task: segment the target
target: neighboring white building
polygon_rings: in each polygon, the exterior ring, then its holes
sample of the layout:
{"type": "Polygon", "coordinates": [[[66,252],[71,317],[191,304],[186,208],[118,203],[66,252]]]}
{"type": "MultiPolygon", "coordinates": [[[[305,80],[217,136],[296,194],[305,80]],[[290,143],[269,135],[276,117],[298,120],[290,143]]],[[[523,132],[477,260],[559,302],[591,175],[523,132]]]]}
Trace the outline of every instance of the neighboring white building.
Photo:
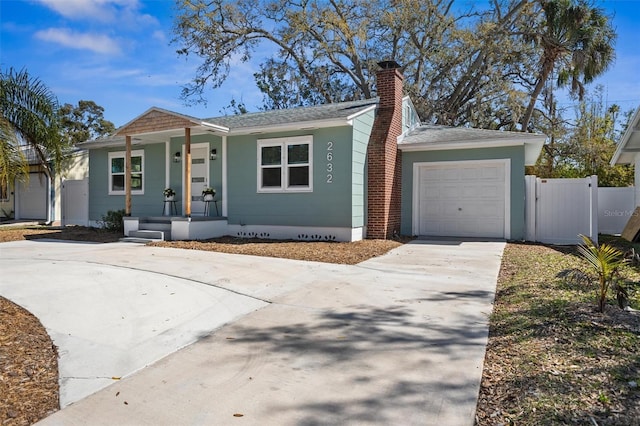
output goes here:
{"type": "Polygon", "coordinates": [[[610,163],[612,165],[633,164],[635,167],[635,179],[634,206],[640,206],[640,107],[638,107],[619,143],[610,163]]]}
{"type": "Polygon", "coordinates": [[[26,182],[16,181],[13,187],[0,187],[0,219],[30,220],[57,225],[61,224],[62,218],[62,185],[65,180],[82,180],[88,178],[88,151],[80,150],[71,154],[68,165],[62,173],[53,177],[53,183],[45,168],[40,165],[35,155],[27,150],[26,154],[30,164],[29,180],[26,182]]]}

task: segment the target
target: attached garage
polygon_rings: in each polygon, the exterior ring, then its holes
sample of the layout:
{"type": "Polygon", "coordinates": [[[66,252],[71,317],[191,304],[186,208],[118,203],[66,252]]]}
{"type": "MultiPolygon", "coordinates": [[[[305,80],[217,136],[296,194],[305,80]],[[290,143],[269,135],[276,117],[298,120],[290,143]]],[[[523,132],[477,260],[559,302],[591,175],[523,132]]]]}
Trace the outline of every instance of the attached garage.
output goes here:
{"type": "Polygon", "coordinates": [[[524,133],[423,125],[406,135],[398,144],[402,157],[401,232],[406,235],[446,237],[516,239],[525,239],[525,166],[535,164],[546,136],[524,133]]]}
{"type": "Polygon", "coordinates": [[[29,181],[25,183],[21,181],[17,183],[15,192],[16,196],[15,201],[16,205],[15,218],[23,220],[47,220],[47,210],[49,189],[49,180],[44,173],[30,173],[29,181]]]}
{"type": "Polygon", "coordinates": [[[416,235],[437,236],[510,238],[510,187],[509,183],[510,159],[502,160],[460,161],[425,163],[414,163],[414,227],[416,235]]]}

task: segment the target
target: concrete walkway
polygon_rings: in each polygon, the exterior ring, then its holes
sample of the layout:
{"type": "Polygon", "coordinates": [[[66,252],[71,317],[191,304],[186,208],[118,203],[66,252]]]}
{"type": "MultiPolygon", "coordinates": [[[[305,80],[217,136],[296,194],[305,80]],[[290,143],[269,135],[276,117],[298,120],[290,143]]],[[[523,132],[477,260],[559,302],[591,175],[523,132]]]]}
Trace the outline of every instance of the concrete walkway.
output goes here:
{"type": "MultiPolygon", "coordinates": [[[[180,332],[173,327],[141,339],[134,348],[162,340],[164,332],[173,336],[191,333],[181,343],[165,346],[167,356],[146,368],[116,374],[127,377],[41,421],[45,425],[110,425],[117,424],[154,425],[225,425],[235,423],[258,425],[368,424],[473,425],[495,285],[504,242],[415,241],[378,258],[353,266],[154,248],[120,243],[96,245],[31,241],[0,245],[0,265],[3,271],[0,293],[37,314],[60,347],[56,335],[64,333],[60,327],[54,334],[49,323],[62,312],[47,316],[34,300],[47,287],[49,305],[54,304],[61,282],[72,280],[81,288],[62,305],[74,313],[78,305],[95,305],[116,296],[132,285],[148,285],[129,293],[126,300],[143,291],[148,294],[130,300],[128,330],[138,332],[139,310],[148,309],[151,291],[170,299],[180,293],[186,310],[194,302],[192,316],[206,320],[202,324],[182,314],[180,332]],[[23,295],[4,279],[22,284],[38,281],[39,285],[23,295]],[[111,274],[84,298],[85,285],[106,273],[111,274]],[[18,274],[36,263],[41,277],[18,274]],[[125,283],[122,287],[109,288],[115,279],[125,283]],[[170,353],[198,338],[196,343],[170,353]],[[81,303],[69,302],[80,296],[81,303]],[[215,306],[225,306],[225,314],[215,306]]],[[[119,333],[101,331],[117,325],[116,302],[103,308],[98,333],[110,336],[97,352],[68,351],[78,365],[101,365],[104,350],[119,348],[116,358],[128,355],[146,366],[159,358],[142,351],[133,352],[121,342],[119,333]]]]}

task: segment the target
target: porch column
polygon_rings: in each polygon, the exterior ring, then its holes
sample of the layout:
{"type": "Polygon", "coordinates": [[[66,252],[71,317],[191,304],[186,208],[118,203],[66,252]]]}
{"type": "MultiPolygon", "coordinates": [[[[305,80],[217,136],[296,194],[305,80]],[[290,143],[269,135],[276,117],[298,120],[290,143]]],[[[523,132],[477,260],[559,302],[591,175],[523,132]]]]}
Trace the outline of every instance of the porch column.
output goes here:
{"type": "Polygon", "coordinates": [[[131,136],[127,135],[126,138],[126,143],[125,166],[125,216],[131,216],[131,136]]]}
{"type": "Polygon", "coordinates": [[[191,200],[192,196],[191,191],[191,149],[190,128],[185,128],[185,180],[184,197],[185,215],[189,218],[191,215],[191,200]]]}

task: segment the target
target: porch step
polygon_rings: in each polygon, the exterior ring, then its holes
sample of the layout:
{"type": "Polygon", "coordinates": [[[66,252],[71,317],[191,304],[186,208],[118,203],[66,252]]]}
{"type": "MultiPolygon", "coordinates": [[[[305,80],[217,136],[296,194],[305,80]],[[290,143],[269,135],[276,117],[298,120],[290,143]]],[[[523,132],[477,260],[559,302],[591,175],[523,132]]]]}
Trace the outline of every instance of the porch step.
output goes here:
{"type": "Polygon", "coordinates": [[[134,231],[130,232],[130,236],[138,237],[142,237],[142,235],[135,235],[134,232],[147,232],[145,238],[149,238],[160,239],[168,241],[172,240],[171,239],[171,224],[170,220],[159,218],[149,218],[143,221],[140,221],[138,231],[134,231]]]}
{"type": "Polygon", "coordinates": [[[124,237],[119,239],[120,242],[135,243],[145,244],[151,242],[158,241],[160,240],[154,239],[143,238],[129,237],[124,237]]]}
{"type": "Polygon", "coordinates": [[[165,231],[155,230],[151,230],[141,229],[136,231],[129,231],[129,238],[135,238],[144,239],[152,241],[160,241],[167,240],[165,231]]]}

